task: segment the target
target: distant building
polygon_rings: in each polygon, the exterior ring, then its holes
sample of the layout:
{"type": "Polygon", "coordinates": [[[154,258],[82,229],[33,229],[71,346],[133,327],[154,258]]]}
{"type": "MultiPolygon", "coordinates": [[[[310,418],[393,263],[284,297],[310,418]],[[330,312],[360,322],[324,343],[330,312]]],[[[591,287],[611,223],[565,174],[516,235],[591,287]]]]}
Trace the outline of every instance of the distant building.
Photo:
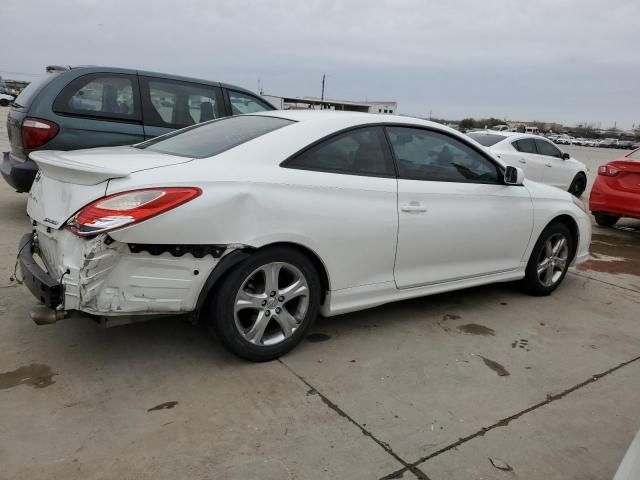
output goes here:
{"type": "Polygon", "coordinates": [[[391,101],[356,101],[329,99],[325,98],[324,100],[318,97],[284,97],[265,94],[261,96],[271,103],[277,108],[282,110],[295,109],[333,110],[371,113],[392,114],[397,113],[397,102],[391,101]]]}

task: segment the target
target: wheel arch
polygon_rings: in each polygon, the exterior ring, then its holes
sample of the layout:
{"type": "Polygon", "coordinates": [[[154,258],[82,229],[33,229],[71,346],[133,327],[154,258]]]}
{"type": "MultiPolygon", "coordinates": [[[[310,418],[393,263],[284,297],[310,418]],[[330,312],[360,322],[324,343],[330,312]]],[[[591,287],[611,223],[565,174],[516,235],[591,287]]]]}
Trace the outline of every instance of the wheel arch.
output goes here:
{"type": "Polygon", "coordinates": [[[562,214],[553,218],[547,225],[545,229],[549,226],[554,223],[559,223],[564,225],[568,228],[571,233],[572,237],[572,255],[570,260],[572,261],[577,253],[580,236],[579,229],[577,223],[574,218],[570,215],[566,214],[562,214]]]}
{"type": "Polygon", "coordinates": [[[295,250],[303,254],[311,261],[319,275],[321,286],[321,304],[325,302],[327,292],[330,288],[330,281],[327,269],[324,263],[316,252],[305,246],[297,243],[287,242],[276,242],[256,247],[248,247],[236,250],[224,256],[211,272],[199,294],[193,316],[193,320],[197,322],[203,309],[206,305],[217,284],[222,281],[227,274],[237,265],[249,257],[254,253],[268,248],[277,247],[283,247],[295,250]]]}

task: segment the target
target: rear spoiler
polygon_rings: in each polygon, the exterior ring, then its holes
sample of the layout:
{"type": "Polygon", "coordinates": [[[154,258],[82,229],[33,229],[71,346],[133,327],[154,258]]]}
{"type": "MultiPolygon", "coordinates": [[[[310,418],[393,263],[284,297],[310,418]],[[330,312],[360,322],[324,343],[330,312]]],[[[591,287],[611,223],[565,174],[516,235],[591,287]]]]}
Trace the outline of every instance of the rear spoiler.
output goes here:
{"type": "Polygon", "coordinates": [[[130,174],[129,170],[115,168],[104,165],[97,165],[84,163],[73,160],[65,156],[66,151],[36,151],[28,155],[38,166],[44,175],[51,178],[65,182],[84,185],[95,185],[110,179],[126,177],[130,174]]]}

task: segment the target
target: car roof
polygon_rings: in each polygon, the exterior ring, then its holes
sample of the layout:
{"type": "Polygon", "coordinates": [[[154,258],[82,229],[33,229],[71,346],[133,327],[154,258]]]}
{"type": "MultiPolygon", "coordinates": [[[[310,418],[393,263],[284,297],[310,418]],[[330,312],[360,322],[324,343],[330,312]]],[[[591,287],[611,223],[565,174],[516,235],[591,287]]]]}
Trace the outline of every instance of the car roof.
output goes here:
{"type": "MultiPolygon", "coordinates": [[[[189,82],[219,86],[256,95],[255,92],[239,86],[211,80],[165,73],[127,68],[104,66],[88,65],[70,66],[67,71],[79,72],[79,70],[85,73],[121,73],[134,75],[149,76],[171,80],[175,80],[189,82]]],[[[64,69],[63,71],[59,73],[64,73],[64,69]]]]}

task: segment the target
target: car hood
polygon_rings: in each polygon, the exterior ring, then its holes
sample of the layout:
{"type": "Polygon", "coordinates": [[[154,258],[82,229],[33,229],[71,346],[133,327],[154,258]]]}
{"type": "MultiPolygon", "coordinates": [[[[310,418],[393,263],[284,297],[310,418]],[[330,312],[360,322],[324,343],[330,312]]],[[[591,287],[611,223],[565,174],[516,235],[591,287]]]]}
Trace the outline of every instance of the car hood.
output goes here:
{"type": "Polygon", "coordinates": [[[572,197],[570,193],[553,186],[525,179],[524,185],[530,193],[533,198],[561,200],[565,200],[572,203],[572,197]]]}
{"type": "Polygon", "coordinates": [[[64,182],[82,185],[95,185],[112,178],[121,178],[138,171],[189,162],[191,158],[182,157],[153,152],[129,146],[120,147],[106,147],[68,151],[40,151],[32,152],[29,156],[38,166],[42,173],[48,177],[64,182]]]}

